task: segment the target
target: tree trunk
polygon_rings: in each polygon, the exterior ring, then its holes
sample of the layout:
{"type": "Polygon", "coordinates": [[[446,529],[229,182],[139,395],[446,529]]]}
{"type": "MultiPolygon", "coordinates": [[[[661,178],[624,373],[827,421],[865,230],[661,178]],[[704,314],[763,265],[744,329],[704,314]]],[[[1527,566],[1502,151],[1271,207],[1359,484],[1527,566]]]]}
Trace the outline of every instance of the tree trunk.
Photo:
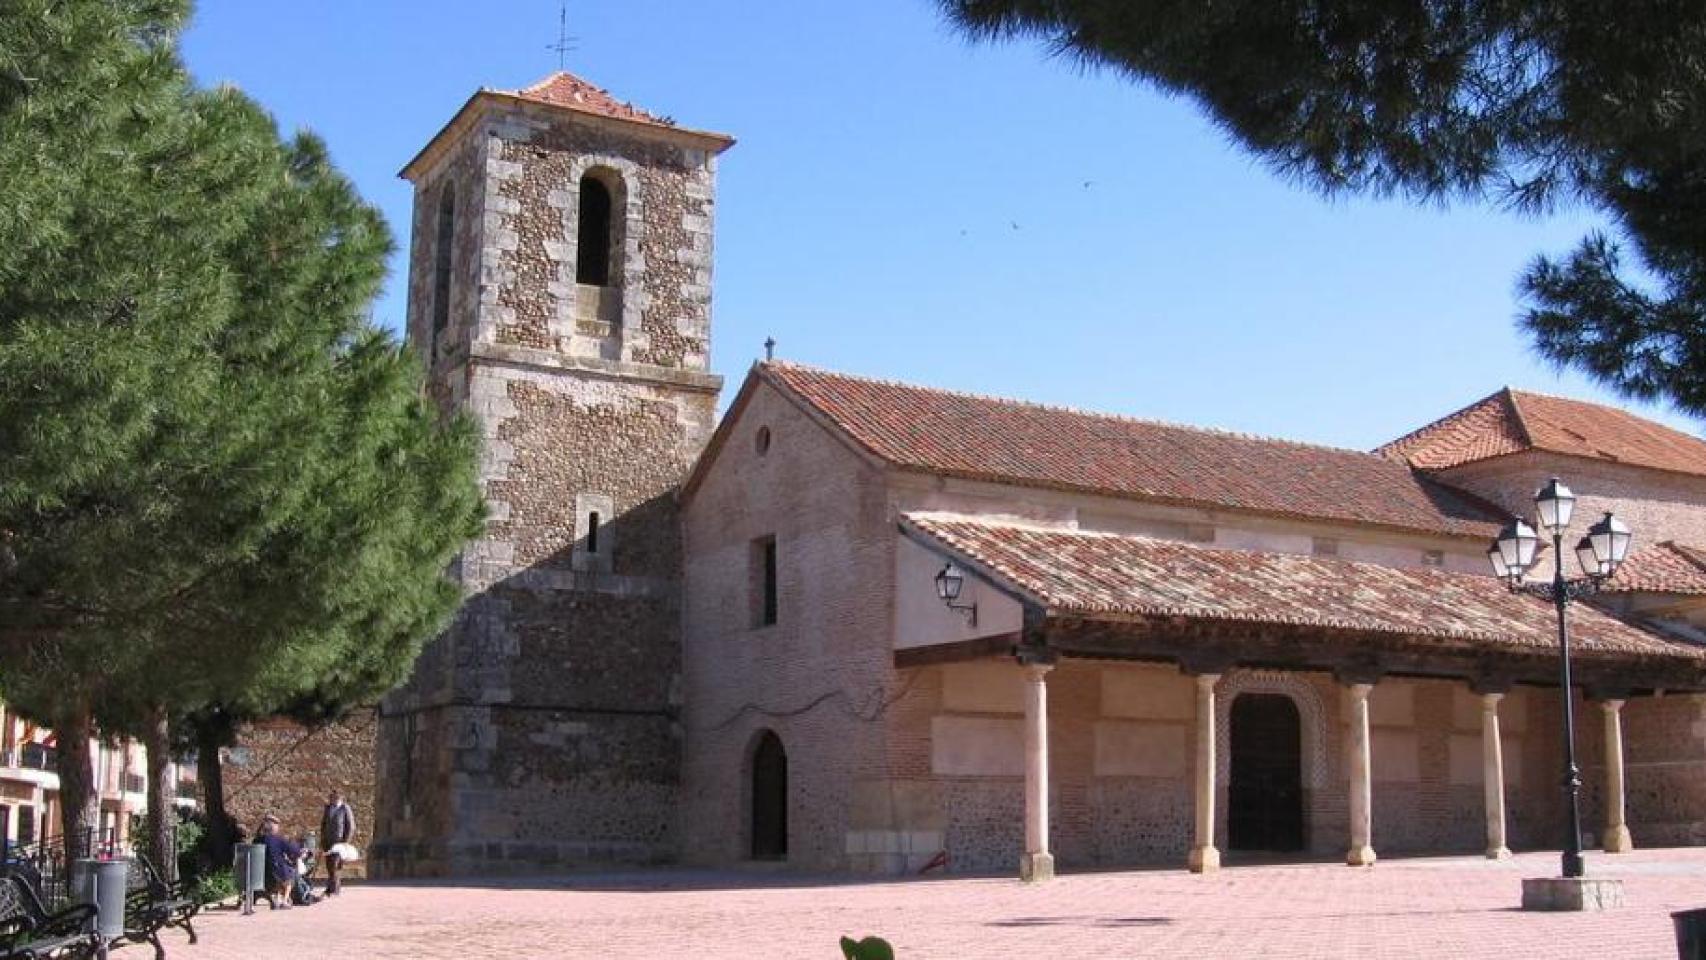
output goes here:
{"type": "Polygon", "coordinates": [[[175,835],[177,819],[174,798],[175,785],[171,776],[170,735],[169,719],[165,708],[157,706],[150,709],[145,722],[143,734],[147,766],[147,817],[150,831],[147,840],[149,858],[165,880],[170,883],[176,879],[177,872],[175,835]]]}
{"type": "Polygon", "coordinates": [[[225,807],[220,751],[229,735],[229,723],[221,713],[200,715],[196,724],[198,777],[203,794],[203,803],[206,819],[205,849],[206,853],[206,867],[212,870],[226,869],[233,864],[234,846],[237,841],[236,826],[225,807]]]}
{"type": "Polygon", "coordinates": [[[54,730],[56,738],[62,837],[69,857],[90,856],[96,852],[90,844],[99,825],[100,798],[93,762],[93,723],[91,711],[86,704],[72,703],[55,719],[54,730]]]}

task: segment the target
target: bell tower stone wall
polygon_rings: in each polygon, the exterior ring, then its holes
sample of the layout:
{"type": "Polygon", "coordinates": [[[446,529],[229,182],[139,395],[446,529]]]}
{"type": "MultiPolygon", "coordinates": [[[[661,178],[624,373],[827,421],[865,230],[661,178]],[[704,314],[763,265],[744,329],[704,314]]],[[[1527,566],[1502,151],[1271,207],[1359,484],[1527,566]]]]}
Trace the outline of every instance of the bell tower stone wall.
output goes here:
{"type": "Polygon", "coordinates": [[[674,859],[680,770],[680,530],[674,493],[712,432],[721,379],[707,373],[715,159],[729,139],[532,99],[482,90],[404,173],[415,185],[408,310],[408,338],[430,366],[429,390],[445,409],[467,411],[484,438],[480,474],[489,509],[486,533],[463,552],[453,571],[468,598],[450,628],[425,650],[409,683],[387,697],[382,711],[373,866],[379,877],[514,872],[596,862],[646,863],[674,859]],[[589,239],[606,247],[590,257],[579,247],[589,239]]]}

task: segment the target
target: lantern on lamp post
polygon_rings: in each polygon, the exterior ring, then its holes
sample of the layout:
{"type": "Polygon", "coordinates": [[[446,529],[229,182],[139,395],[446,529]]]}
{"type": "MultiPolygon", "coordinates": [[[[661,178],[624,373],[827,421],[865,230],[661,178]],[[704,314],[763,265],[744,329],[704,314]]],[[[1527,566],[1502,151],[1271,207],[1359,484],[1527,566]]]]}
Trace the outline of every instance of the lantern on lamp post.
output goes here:
{"type": "Polygon", "coordinates": [[[1567,878],[1583,877],[1579,803],[1581,780],[1575,757],[1571,662],[1567,621],[1568,602],[1595,593],[1626,558],[1633,537],[1629,527],[1608,512],[1579,540],[1574,551],[1585,576],[1571,580],[1564,576],[1563,537],[1572,517],[1577,497],[1557,478],[1552,478],[1536,492],[1535,501],[1541,531],[1552,538],[1554,571],[1550,582],[1526,583],[1523,577],[1536,562],[1539,534],[1523,520],[1515,519],[1506,524],[1487,553],[1494,573],[1513,591],[1543,597],[1555,605],[1561,657],[1561,689],[1565,766],[1563,780],[1568,816],[1562,859],[1562,875],[1567,878]]]}

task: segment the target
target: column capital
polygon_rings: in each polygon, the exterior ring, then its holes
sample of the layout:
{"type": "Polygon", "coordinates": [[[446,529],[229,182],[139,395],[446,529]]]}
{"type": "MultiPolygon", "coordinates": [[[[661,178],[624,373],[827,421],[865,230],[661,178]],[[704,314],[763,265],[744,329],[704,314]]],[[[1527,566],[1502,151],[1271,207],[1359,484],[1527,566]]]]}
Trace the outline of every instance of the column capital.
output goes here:
{"type": "Polygon", "coordinates": [[[1340,666],[1334,670],[1335,679],[1342,685],[1353,688],[1358,686],[1373,687],[1382,678],[1384,671],[1378,666],[1363,664],[1340,666]]]}
{"type": "Polygon", "coordinates": [[[1596,701],[1603,711],[1610,712],[1620,711],[1625,704],[1625,699],[1619,698],[1607,698],[1596,701]]]}
{"type": "Polygon", "coordinates": [[[1373,682],[1356,682],[1346,684],[1346,687],[1354,697],[1360,700],[1366,699],[1371,693],[1375,686],[1373,682]]]}
{"type": "Polygon", "coordinates": [[[1469,688],[1475,694],[1485,696],[1491,694],[1504,694],[1509,692],[1514,684],[1509,678],[1493,674],[1483,674],[1472,678],[1468,682],[1469,688]]]}
{"type": "Polygon", "coordinates": [[[1055,651],[1043,644],[1039,643],[1026,642],[1015,645],[1012,649],[1013,657],[1022,665],[1028,667],[1040,666],[1045,667],[1051,667],[1058,661],[1058,655],[1055,651]]]}
{"type": "Polygon", "coordinates": [[[1194,679],[1198,687],[1211,692],[1222,676],[1220,673],[1205,673],[1194,674],[1194,679]]]}
{"type": "Polygon", "coordinates": [[[1054,667],[1054,663],[1021,662],[1021,666],[1025,673],[1027,681],[1033,683],[1043,683],[1046,676],[1054,667]]]}
{"type": "Polygon", "coordinates": [[[1499,703],[1505,698],[1506,693],[1502,691],[1490,691],[1480,693],[1483,711],[1492,712],[1497,710],[1499,703]]]}

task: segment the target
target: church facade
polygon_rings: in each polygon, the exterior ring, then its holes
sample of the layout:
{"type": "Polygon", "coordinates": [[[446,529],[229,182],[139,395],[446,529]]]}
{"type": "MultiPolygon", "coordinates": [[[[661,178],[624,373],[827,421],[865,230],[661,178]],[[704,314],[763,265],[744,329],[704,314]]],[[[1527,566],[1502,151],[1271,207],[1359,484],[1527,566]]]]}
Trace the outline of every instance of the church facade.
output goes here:
{"type": "Polygon", "coordinates": [[[1506,390],[1369,454],[1039,406],[766,362],[754,366],[719,424],[719,380],[708,373],[715,162],[730,138],[682,128],[563,73],[521,91],[480,91],[403,172],[416,185],[408,336],[428,364],[435,398],[481,424],[490,524],[455,569],[470,599],[382,709],[373,862],[381,876],[509,872],[603,863],[784,861],[802,869],[857,872],[1014,871],[1039,880],[1062,868],[1167,864],[1212,870],[1225,854],[1341,856],[1360,865],[1384,853],[1478,851],[1493,856],[1555,842],[1561,828],[1558,656],[1552,607],[1506,590],[1486,569],[1488,541],[1550,475],[1564,476],[1582,498],[1569,541],[1607,509],[1634,525],[1640,547],[1597,600],[1573,607],[1578,737],[1590,837],[1607,848],[1706,841],[1706,581],[1706,443],[1608,407],[1506,390]]]}

